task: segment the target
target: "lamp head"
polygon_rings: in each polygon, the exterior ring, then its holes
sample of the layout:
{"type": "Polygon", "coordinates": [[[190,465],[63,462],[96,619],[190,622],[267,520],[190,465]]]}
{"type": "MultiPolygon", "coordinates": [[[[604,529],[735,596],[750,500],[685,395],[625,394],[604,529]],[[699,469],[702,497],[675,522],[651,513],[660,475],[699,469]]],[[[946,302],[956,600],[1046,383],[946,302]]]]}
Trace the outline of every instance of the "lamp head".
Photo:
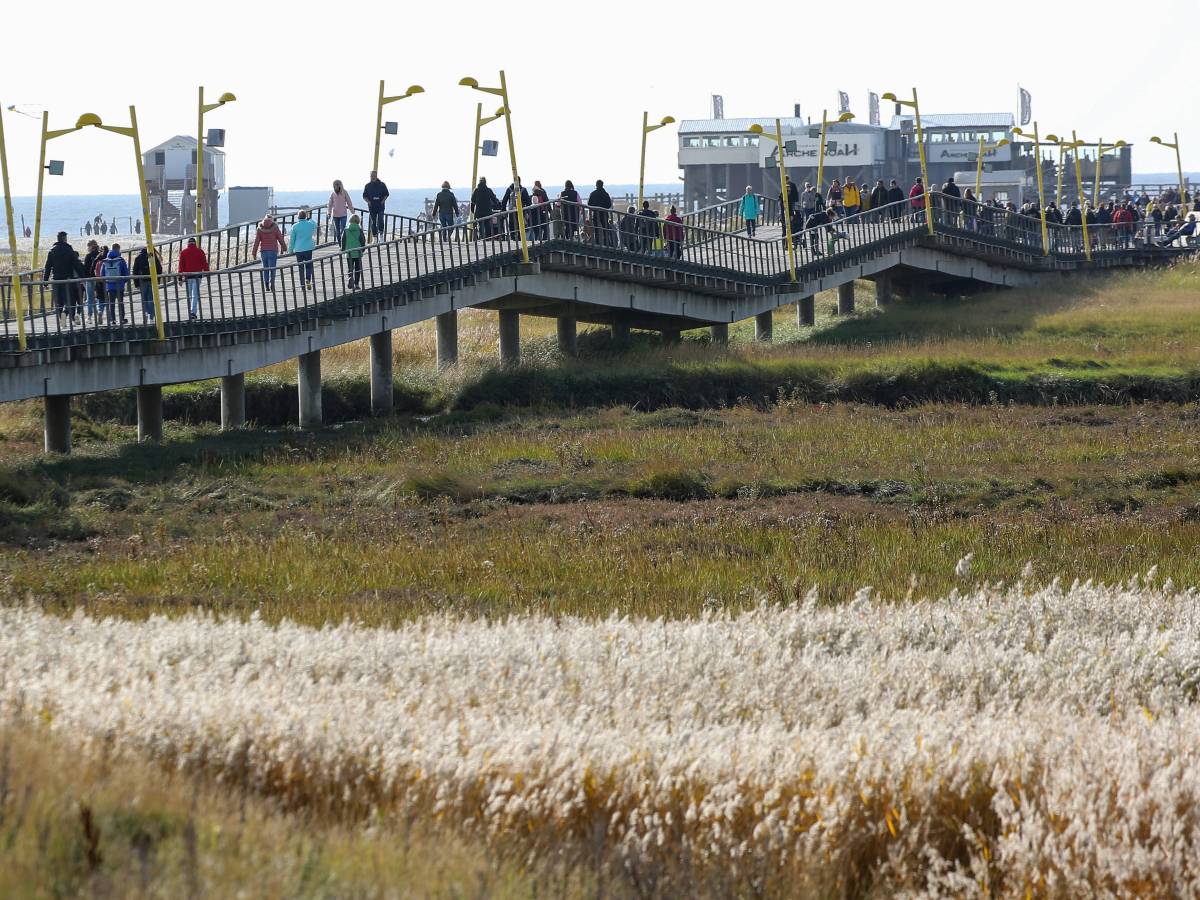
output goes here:
{"type": "Polygon", "coordinates": [[[664,116],[661,120],[660,125],[664,126],[672,124],[676,121],[672,116],[664,116]]]}
{"type": "Polygon", "coordinates": [[[854,114],[848,111],[840,114],[837,121],[840,122],[846,122],[850,121],[854,118],[854,114]]]}
{"type": "Polygon", "coordinates": [[[885,101],[892,102],[897,102],[898,98],[893,92],[888,92],[881,95],[880,99],[885,101]]]}
{"type": "Polygon", "coordinates": [[[233,93],[229,92],[225,92],[218,98],[218,103],[223,105],[229,102],[234,102],[237,98],[233,93]]]}
{"type": "Polygon", "coordinates": [[[500,117],[504,116],[507,112],[507,108],[503,106],[498,107],[495,113],[495,117],[500,117]]]}
{"type": "Polygon", "coordinates": [[[1045,141],[1049,143],[1060,143],[1060,139],[1056,134],[1051,133],[1046,135],[1045,136],[1045,141]]]}
{"type": "Polygon", "coordinates": [[[1001,140],[995,145],[996,149],[1009,145],[1010,141],[1006,138],[1001,140]]]}
{"type": "Polygon", "coordinates": [[[1153,136],[1150,138],[1150,142],[1158,144],[1164,144],[1163,140],[1158,136],[1153,136]]]}
{"type": "Polygon", "coordinates": [[[407,88],[405,95],[406,97],[416,95],[414,94],[424,93],[424,89],[419,85],[412,85],[407,88]]]}
{"type": "Polygon", "coordinates": [[[752,134],[760,135],[764,133],[764,130],[760,124],[754,123],[749,127],[748,131],[752,134]]]}
{"type": "Polygon", "coordinates": [[[90,113],[83,113],[77,120],[75,128],[80,129],[89,126],[98,126],[102,125],[102,120],[98,115],[90,113]]]}
{"type": "Polygon", "coordinates": [[[1012,129],[1012,133],[1019,136],[1025,136],[1025,131],[1019,127],[1015,127],[1012,129]]]}
{"type": "Polygon", "coordinates": [[[459,80],[459,86],[465,86],[471,88],[478,88],[478,82],[475,78],[467,76],[459,80]]]}
{"type": "Polygon", "coordinates": [[[1127,146],[1127,143],[1123,140],[1118,140],[1113,144],[1109,146],[1116,148],[1122,148],[1127,146]]]}

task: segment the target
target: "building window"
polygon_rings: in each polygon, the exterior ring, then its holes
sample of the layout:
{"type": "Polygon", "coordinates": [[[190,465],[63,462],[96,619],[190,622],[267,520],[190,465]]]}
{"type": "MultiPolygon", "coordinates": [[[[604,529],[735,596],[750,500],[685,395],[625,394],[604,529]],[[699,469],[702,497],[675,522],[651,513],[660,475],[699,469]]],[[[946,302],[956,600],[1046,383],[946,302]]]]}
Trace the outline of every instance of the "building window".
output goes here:
{"type": "Polygon", "coordinates": [[[153,165],[158,166],[165,166],[165,151],[155,151],[153,155],[153,165]]]}

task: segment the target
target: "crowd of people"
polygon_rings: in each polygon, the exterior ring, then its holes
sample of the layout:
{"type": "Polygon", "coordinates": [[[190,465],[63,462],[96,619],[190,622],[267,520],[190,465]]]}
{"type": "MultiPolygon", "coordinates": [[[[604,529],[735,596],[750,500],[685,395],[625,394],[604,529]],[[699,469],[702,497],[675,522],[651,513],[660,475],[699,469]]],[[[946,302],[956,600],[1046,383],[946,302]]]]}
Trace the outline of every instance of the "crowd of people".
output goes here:
{"type": "MultiPolygon", "coordinates": [[[[980,199],[970,187],[962,191],[951,176],[937,190],[929,191],[919,175],[906,192],[894,178],[887,185],[881,178],[870,188],[857,185],[854,178],[834,179],[825,194],[806,181],[802,190],[785,175],[784,193],[780,195],[780,209],[788,212],[791,234],[800,242],[806,238],[815,255],[823,239],[835,240],[846,235],[831,228],[836,222],[858,216],[857,222],[875,222],[910,218],[923,223],[930,212],[940,224],[1027,243],[1040,241],[1043,210],[1036,199],[1018,205],[995,198],[980,199]]],[[[1052,200],[1044,206],[1046,225],[1080,228],[1078,232],[1053,228],[1051,240],[1055,247],[1082,248],[1082,227],[1086,222],[1093,247],[1103,245],[1133,246],[1140,232],[1146,241],[1165,247],[1195,235],[1200,201],[1170,188],[1154,199],[1144,191],[1136,196],[1127,191],[1122,197],[1098,203],[1071,201],[1065,210],[1052,200]]],[[[738,208],[751,238],[762,220],[761,203],[749,185],[738,208]]]]}

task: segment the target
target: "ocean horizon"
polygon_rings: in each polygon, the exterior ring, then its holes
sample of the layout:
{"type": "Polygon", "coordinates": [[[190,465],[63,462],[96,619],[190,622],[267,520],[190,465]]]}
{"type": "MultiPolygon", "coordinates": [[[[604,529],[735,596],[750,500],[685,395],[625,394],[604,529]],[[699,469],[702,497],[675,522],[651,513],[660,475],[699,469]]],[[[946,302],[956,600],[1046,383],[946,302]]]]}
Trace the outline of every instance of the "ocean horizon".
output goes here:
{"type": "MultiPolygon", "coordinates": [[[[131,233],[133,221],[141,217],[140,196],[133,194],[100,194],[96,195],[48,195],[44,197],[41,233],[43,239],[52,238],[61,230],[75,237],[84,233],[84,225],[93,221],[98,214],[107,222],[116,221],[119,233],[131,233]]],[[[415,216],[424,210],[424,200],[437,194],[439,187],[392,189],[388,204],[389,211],[402,215],[415,216]]],[[[324,206],[328,199],[329,188],[300,191],[275,191],[275,205],[279,207],[310,206],[324,206]]],[[[33,228],[36,203],[36,196],[13,196],[14,223],[18,236],[24,235],[24,227],[33,228]]],[[[682,182],[672,184],[647,184],[644,191],[649,194],[682,191],[682,182]]],[[[221,193],[218,206],[218,227],[228,225],[228,191],[221,193]]],[[[637,192],[637,183],[606,185],[614,196],[637,192]]],[[[468,200],[469,194],[465,187],[453,189],[461,202],[468,200]]],[[[4,217],[0,215],[0,238],[7,239],[7,227],[4,217]]],[[[545,185],[553,197],[562,187],[545,185]]]]}

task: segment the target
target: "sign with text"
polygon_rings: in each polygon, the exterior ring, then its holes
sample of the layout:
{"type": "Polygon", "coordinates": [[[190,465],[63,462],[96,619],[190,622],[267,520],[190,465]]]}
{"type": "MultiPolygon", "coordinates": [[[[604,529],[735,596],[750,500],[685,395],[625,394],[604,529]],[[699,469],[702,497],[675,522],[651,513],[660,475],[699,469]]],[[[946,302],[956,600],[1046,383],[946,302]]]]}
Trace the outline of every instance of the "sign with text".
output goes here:
{"type": "MultiPolygon", "coordinates": [[[[867,166],[883,160],[884,154],[883,138],[879,135],[867,133],[848,134],[840,132],[827,134],[824,163],[828,166],[867,166]]],[[[787,167],[817,166],[820,149],[819,129],[816,137],[811,137],[806,128],[804,133],[785,137],[785,158],[787,167]]],[[[763,139],[759,141],[760,165],[765,168],[777,165],[779,149],[774,142],[763,139]]]]}
{"type": "MultiPolygon", "coordinates": [[[[977,162],[978,143],[969,141],[953,142],[932,142],[926,141],[926,155],[929,163],[973,163],[977,162]]],[[[985,152],[984,157],[985,162],[1007,162],[1012,160],[1011,144],[985,152]]],[[[910,144],[909,156],[911,160],[917,160],[919,156],[915,138],[910,144]]]]}

